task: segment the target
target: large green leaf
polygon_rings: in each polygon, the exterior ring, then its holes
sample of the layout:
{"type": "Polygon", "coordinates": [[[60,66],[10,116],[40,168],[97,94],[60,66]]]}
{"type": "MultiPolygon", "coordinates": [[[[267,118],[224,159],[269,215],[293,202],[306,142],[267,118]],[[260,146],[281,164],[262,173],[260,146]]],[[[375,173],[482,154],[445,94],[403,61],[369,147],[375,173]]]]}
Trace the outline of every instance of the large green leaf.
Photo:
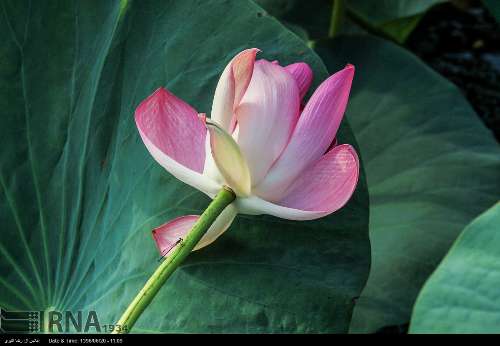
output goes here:
{"type": "Polygon", "coordinates": [[[352,16],[362,25],[367,25],[369,29],[377,30],[400,43],[403,43],[416,26],[425,12],[434,5],[447,0],[381,0],[377,1],[355,0],[346,0],[346,5],[352,16]]]}
{"type": "Polygon", "coordinates": [[[362,152],[369,187],[370,201],[370,235],[372,246],[372,265],[369,279],[355,309],[351,331],[356,332],[373,332],[385,326],[404,324],[409,321],[412,306],[420,289],[464,226],[495,201],[500,193],[500,148],[489,131],[483,125],[456,87],[428,68],[414,56],[398,46],[383,40],[367,36],[353,36],[317,45],[317,49],[331,72],[351,61],[357,68],[347,117],[354,130],[362,152]]]}
{"type": "Polygon", "coordinates": [[[346,4],[349,8],[357,13],[375,26],[383,26],[383,25],[399,18],[409,17],[421,14],[434,5],[445,1],[447,0],[381,0],[376,2],[363,0],[346,0],[346,4]]]}
{"type": "Polygon", "coordinates": [[[329,30],[333,0],[311,0],[307,1],[299,0],[254,0],[261,6],[271,15],[278,19],[287,26],[298,27],[305,31],[307,35],[298,35],[306,39],[315,39],[327,37],[329,30]]]}
{"type": "Polygon", "coordinates": [[[426,283],[419,296],[414,308],[410,331],[414,333],[500,333],[500,301],[499,297],[500,275],[500,203],[497,204],[481,215],[466,227],[437,269],[426,283]]]}
{"type": "MultiPolygon", "coordinates": [[[[365,30],[387,37],[398,42],[403,43],[419,22],[425,12],[431,7],[447,0],[380,0],[376,1],[362,0],[341,0],[345,2],[346,16],[342,23],[342,32],[359,32],[365,30]]],[[[295,0],[255,0],[267,11],[288,26],[301,27],[308,33],[309,38],[314,39],[327,38],[329,30],[334,0],[311,0],[307,1],[295,0]]]]}
{"type": "MultiPolygon", "coordinates": [[[[0,162],[0,223],[2,230],[0,245],[0,306],[9,309],[97,310],[101,323],[114,323],[157,265],[158,256],[150,232],[152,228],[176,216],[200,212],[210,202],[205,196],[173,178],[149,157],[135,127],[133,112],[138,103],[162,84],[201,111],[209,111],[215,84],[224,66],[234,54],[247,47],[255,46],[263,49],[262,57],[277,59],[284,64],[299,60],[308,61],[316,75],[316,84],[328,76],[322,62],[303,42],[255,5],[246,1],[138,1],[130,4],[110,1],[11,1],[0,1],[0,32],[5,33],[0,50],[0,104],[2,111],[0,162]]],[[[169,332],[339,332],[347,330],[353,307],[353,298],[359,294],[367,278],[370,256],[368,233],[368,199],[363,176],[355,195],[345,208],[331,216],[314,222],[293,222],[265,216],[239,216],[231,228],[214,245],[193,254],[183,267],[174,274],[139,321],[135,331],[169,332]]],[[[348,126],[344,124],[339,136],[341,142],[356,143],[348,126]]]]}

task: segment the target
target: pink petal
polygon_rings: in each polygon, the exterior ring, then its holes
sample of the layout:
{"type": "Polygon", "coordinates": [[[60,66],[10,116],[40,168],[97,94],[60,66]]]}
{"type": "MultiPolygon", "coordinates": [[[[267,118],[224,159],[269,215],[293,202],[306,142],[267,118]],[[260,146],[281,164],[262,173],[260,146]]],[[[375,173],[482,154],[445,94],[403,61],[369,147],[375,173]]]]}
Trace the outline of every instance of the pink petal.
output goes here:
{"type": "Polygon", "coordinates": [[[341,208],[350,198],[355,189],[358,180],[359,172],[359,161],[355,150],[350,145],[344,144],[335,147],[321,158],[319,161],[310,168],[306,169],[292,185],[288,189],[285,197],[277,204],[292,208],[311,211],[324,211],[331,213],[341,208]]]}
{"type": "Polygon", "coordinates": [[[184,239],[186,234],[189,232],[199,217],[198,215],[189,215],[176,218],[154,229],[152,233],[154,239],[161,256],[165,256],[169,252],[177,245],[179,241],[184,239]]]}
{"type": "Polygon", "coordinates": [[[348,201],[355,189],[359,173],[359,161],[355,151],[350,145],[339,145],[326,154],[310,169],[305,172],[298,180],[293,183],[285,197],[277,203],[270,202],[255,196],[237,199],[235,203],[239,213],[254,215],[266,214],[290,220],[311,220],[323,217],[341,208],[348,201]]]}
{"type": "Polygon", "coordinates": [[[285,219],[303,221],[317,219],[327,215],[327,212],[320,211],[318,212],[301,210],[282,206],[265,200],[255,196],[251,196],[247,198],[240,198],[236,199],[235,204],[240,214],[257,215],[265,214],[274,216],[285,219]]]}
{"type": "Polygon", "coordinates": [[[206,129],[203,123],[199,118],[195,110],[183,101],[176,97],[164,88],[159,88],[138,106],[135,113],[136,124],[142,139],[152,156],[168,171],[182,181],[210,195],[218,190],[218,185],[200,174],[203,170],[205,158],[205,147],[206,129]]]}
{"type": "MultiPolygon", "coordinates": [[[[154,239],[161,256],[165,256],[178,244],[181,239],[183,240],[196,222],[200,216],[196,215],[188,215],[179,217],[168,222],[153,230],[152,233],[154,239]]],[[[194,249],[194,251],[202,248],[210,244],[229,228],[237,213],[234,205],[229,205],[219,216],[194,249]]]]}
{"type": "Polygon", "coordinates": [[[328,148],[327,151],[328,152],[332,149],[338,145],[338,143],[337,138],[334,138],[332,142],[328,148]]]}
{"type": "Polygon", "coordinates": [[[256,194],[268,200],[277,201],[284,197],[286,190],[305,168],[317,161],[326,151],[333,141],[345,111],[354,74],[354,66],[349,65],[342,70],[336,73],[323,82],[310,98],[299,119],[289,143],[271,169],[261,184],[255,187],[256,194]]]}
{"type": "Polygon", "coordinates": [[[212,120],[218,123],[222,128],[231,133],[234,128],[234,110],[241,100],[251,80],[254,67],[255,58],[259,49],[253,48],[242,51],[234,57],[224,70],[220,78],[215,91],[212,107],[211,116],[212,120]]]}
{"type": "Polygon", "coordinates": [[[292,75],[279,65],[263,60],[258,60],[255,65],[252,79],[244,96],[236,110],[238,127],[238,131],[234,135],[248,163],[250,169],[253,185],[257,184],[264,178],[272,164],[279,156],[288,142],[298,119],[299,111],[299,91],[296,83],[292,75]]]}
{"type": "Polygon", "coordinates": [[[146,136],[149,141],[164,153],[179,163],[197,172],[202,172],[205,158],[205,152],[204,143],[206,134],[206,130],[196,111],[186,103],[172,94],[164,88],[159,88],[150,96],[139,105],[135,113],[136,124],[140,131],[146,136]]]}
{"type": "Polygon", "coordinates": [[[313,77],[313,73],[309,65],[303,62],[298,62],[300,63],[296,63],[286,66],[285,68],[288,72],[292,74],[296,81],[299,89],[300,95],[300,99],[303,99],[309,89],[312,82],[313,77]]]}

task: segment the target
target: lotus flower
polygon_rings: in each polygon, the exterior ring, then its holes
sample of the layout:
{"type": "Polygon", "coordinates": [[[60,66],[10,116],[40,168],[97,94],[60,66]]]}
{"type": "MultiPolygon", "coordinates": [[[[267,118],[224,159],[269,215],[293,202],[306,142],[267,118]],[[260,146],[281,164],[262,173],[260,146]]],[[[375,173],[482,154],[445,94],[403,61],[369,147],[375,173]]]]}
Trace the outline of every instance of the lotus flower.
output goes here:
{"type": "MultiPolygon", "coordinates": [[[[140,136],[153,158],[175,177],[213,198],[223,185],[229,186],[238,198],[220,214],[194,250],[210,244],[228,228],[238,213],[255,215],[266,214],[292,220],[310,220],[323,217],[343,207],[355,190],[359,172],[359,162],[355,150],[348,144],[336,145],[335,136],[346,108],[355,68],[350,64],[326,80],[319,86],[302,110],[301,102],[310,87],[313,76],[309,65],[301,62],[282,67],[276,62],[255,59],[258,49],[246,49],[234,57],[225,68],[216,87],[210,119],[165,89],[161,87],[138,106],[135,117],[140,136]]],[[[189,231],[198,218],[195,214],[177,218],[155,229],[153,235],[160,251],[164,253],[189,231]]]]}

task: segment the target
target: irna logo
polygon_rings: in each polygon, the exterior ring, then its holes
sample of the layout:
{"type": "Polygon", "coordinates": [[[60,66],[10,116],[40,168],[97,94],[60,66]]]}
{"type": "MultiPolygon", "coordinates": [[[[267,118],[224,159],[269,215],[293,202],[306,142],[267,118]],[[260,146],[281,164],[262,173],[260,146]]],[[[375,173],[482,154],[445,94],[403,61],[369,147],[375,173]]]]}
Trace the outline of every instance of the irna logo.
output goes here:
{"type": "Polygon", "coordinates": [[[37,311],[10,311],[0,308],[0,333],[103,333],[108,333],[114,330],[121,330],[120,326],[107,324],[101,324],[96,311],[59,311],[55,310],[37,311]]]}

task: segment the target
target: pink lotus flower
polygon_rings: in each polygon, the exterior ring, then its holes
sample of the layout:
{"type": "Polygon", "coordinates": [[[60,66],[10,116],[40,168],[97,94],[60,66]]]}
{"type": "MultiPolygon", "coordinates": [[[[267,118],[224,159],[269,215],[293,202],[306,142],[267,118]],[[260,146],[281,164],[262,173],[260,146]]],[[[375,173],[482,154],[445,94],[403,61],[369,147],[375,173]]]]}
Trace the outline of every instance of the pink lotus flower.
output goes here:
{"type": "MultiPolygon", "coordinates": [[[[301,100],[309,89],[312,79],[312,71],[306,63],[301,62],[282,67],[276,62],[255,59],[258,49],[246,49],[231,60],[222,74],[215,91],[210,120],[164,88],[160,88],[140,104],[135,113],[136,123],[143,141],[154,159],[174,176],[213,198],[223,185],[231,187],[238,198],[226,208],[202,239],[195,250],[210,244],[228,228],[238,213],[257,215],[266,214],[293,220],[311,220],[325,216],[339,209],[348,201],[356,187],[359,171],[359,162],[355,150],[348,144],[332,145],[347,104],[355,68],[350,64],[326,80],[319,86],[301,112],[301,100]]],[[[177,218],[152,231],[160,252],[166,252],[191,229],[199,216],[190,215],[177,218]]]]}

